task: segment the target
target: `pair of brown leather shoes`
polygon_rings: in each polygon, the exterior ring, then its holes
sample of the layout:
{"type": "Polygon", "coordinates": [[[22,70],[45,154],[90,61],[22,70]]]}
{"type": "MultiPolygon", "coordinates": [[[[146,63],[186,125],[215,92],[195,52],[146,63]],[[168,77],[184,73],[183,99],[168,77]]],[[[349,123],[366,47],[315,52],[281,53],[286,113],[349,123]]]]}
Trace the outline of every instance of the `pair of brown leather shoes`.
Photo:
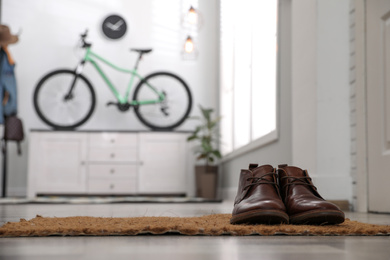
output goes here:
{"type": "Polygon", "coordinates": [[[279,224],[283,223],[300,224],[338,224],[344,222],[345,217],[343,212],[335,205],[325,200],[321,197],[308,174],[308,172],[297,167],[285,165],[279,165],[278,169],[268,165],[259,166],[256,164],[250,164],[248,169],[241,170],[239,182],[238,192],[234,202],[234,207],[231,220],[231,224],[240,224],[244,223],[257,224],[279,224]]]}

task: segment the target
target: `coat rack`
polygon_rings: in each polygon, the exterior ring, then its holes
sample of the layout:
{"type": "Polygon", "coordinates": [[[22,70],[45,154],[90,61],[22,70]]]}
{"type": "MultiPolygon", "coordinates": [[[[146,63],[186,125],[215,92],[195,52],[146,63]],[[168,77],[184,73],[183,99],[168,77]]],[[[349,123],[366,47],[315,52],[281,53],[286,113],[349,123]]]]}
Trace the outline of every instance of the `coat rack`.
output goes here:
{"type": "MultiPolygon", "coordinates": [[[[5,116],[16,116],[17,112],[17,99],[16,82],[14,73],[14,69],[15,63],[10,54],[7,47],[11,44],[18,42],[19,36],[11,34],[10,29],[7,25],[0,24],[0,48],[1,52],[0,59],[0,110],[0,123],[4,124],[4,128],[6,129],[5,116]],[[6,99],[4,93],[9,93],[6,99]]],[[[3,156],[2,177],[2,197],[6,197],[7,175],[7,140],[15,140],[11,137],[5,134],[4,133],[4,137],[1,141],[2,151],[3,156]]],[[[23,138],[23,130],[21,125],[22,136],[21,134],[21,140],[17,140],[15,141],[21,141],[23,138]]],[[[1,0],[0,1],[0,12],[1,10],[1,0]]],[[[19,142],[18,143],[18,148],[20,148],[19,142]]],[[[9,126],[12,128],[13,124],[9,126]]]]}

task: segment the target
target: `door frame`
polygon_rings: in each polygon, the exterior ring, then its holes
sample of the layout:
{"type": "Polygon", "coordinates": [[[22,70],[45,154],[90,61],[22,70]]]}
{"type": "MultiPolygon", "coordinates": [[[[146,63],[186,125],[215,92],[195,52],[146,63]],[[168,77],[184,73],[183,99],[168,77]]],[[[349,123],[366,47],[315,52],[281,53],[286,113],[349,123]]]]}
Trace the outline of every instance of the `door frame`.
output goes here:
{"type": "Polygon", "coordinates": [[[351,115],[351,174],[353,178],[353,207],[356,212],[368,212],[368,168],[367,125],[367,101],[366,70],[366,32],[366,0],[350,0],[350,29],[351,35],[350,39],[351,47],[350,65],[351,115]]]}
{"type": "Polygon", "coordinates": [[[368,0],[350,0],[350,31],[351,53],[350,78],[351,100],[350,98],[351,110],[351,174],[353,178],[353,210],[360,212],[369,212],[369,204],[368,200],[369,196],[368,179],[369,175],[368,164],[368,133],[367,94],[368,90],[367,83],[367,47],[366,43],[367,17],[367,11],[366,4],[368,0]]]}

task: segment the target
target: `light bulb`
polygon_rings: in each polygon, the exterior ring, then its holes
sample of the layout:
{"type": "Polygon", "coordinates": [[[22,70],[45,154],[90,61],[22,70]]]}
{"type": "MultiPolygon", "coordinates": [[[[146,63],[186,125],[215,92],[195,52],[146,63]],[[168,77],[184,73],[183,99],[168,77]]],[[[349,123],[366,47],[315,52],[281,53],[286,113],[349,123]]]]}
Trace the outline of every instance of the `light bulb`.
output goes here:
{"type": "Polygon", "coordinates": [[[188,12],[187,17],[189,23],[192,24],[197,24],[198,22],[198,14],[196,10],[191,6],[188,12]]]}
{"type": "Polygon", "coordinates": [[[192,53],[194,49],[194,45],[191,37],[189,35],[187,39],[188,40],[186,40],[184,48],[186,53],[192,53]]]}

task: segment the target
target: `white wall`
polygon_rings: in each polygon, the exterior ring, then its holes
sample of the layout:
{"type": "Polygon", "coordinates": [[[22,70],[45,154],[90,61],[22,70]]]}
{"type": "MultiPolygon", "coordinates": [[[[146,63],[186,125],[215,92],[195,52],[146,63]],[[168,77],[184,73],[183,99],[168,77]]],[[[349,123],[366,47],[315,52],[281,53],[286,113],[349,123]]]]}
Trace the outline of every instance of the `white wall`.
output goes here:
{"type": "Polygon", "coordinates": [[[317,128],[316,120],[317,114],[317,39],[318,36],[317,31],[317,1],[308,0],[296,1],[293,0],[292,9],[292,71],[292,158],[293,164],[299,167],[308,169],[310,174],[317,166],[316,154],[317,148],[316,132],[317,128]]]}
{"type": "MultiPolygon", "coordinates": [[[[95,0],[2,0],[1,22],[8,25],[13,33],[22,30],[19,42],[9,48],[17,64],[16,71],[18,86],[19,115],[23,120],[27,136],[23,144],[23,156],[17,158],[14,145],[9,143],[9,194],[25,195],[27,165],[28,133],[30,129],[50,129],[37,117],[32,104],[32,93],[37,82],[46,72],[59,68],[74,68],[80,58],[73,51],[80,34],[89,27],[89,38],[95,51],[121,67],[132,68],[137,55],[129,51],[130,48],[154,48],[151,54],[145,55],[139,69],[141,76],[159,70],[170,71],[181,76],[189,85],[193,95],[194,106],[192,114],[198,114],[197,104],[213,108],[217,108],[218,76],[218,1],[199,0],[199,9],[203,16],[203,25],[197,36],[198,50],[199,55],[196,60],[183,60],[181,54],[182,45],[187,35],[181,25],[182,0],[115,0],[109,1],[95,0]],[[121,14],[128,22],[128,32],[120,41],[107,40],[102,34],[100,28],[101,22],[107,15],[114,13],[121,14]]],[[[97,106],[95,112],[89,121],[78,129],[83,130],[148,130],[136,118],[133,111],[121,113],[114,107],[106,107],[107,101],[114,101],[113,95],[90,65],[85,68],[84,73],[94,85],[97,96],[97,106]]],[[[122,92],[127,84],[128,78],[108,68],[102,67],[122,92]]],[[[195,122],[188,121],[176,130],[191,130],[195,122]]]]}

